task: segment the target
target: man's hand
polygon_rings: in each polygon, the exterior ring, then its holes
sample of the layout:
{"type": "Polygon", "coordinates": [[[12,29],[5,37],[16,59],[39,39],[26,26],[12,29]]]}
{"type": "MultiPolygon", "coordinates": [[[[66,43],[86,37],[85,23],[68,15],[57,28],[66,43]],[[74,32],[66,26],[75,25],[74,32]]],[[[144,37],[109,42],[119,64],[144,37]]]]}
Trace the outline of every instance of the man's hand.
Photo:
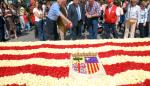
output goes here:
{"type": "Polygon", "coordinates": [[[92,18],[92,16],[88,13],[85,14],[87,18],[92,18]]]}
{"type": "Polygon", "coordinates": [[[94,17],[98,17],[98,14],[96,13],[92,16],[94,17]]]}
{"type": "Polygon", "coordinates": [[[66,23],[68,24],[65,24],[65,26],[67,29],[72,28],[73,25],[71,21],[70,20],[66,23]]]}

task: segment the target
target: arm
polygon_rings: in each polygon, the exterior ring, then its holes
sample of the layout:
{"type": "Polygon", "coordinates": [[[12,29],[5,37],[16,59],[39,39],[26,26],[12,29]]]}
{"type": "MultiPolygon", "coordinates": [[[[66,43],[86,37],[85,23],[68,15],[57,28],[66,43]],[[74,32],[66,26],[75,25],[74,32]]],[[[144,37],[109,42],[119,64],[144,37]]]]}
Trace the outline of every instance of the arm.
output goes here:
{"type": "Polygon", "coordinates": [[[3,16],[2,10],[0,8],[0,16],[3,16]]]}
{"type": "Polygon", "coordinates": [[[70,25],[70,27],[72,27],[72,22],[70,21],[71,20],[71,9],[69,5],[69,9],[68,9],[68,18],[67,17],[65,17],[65,15],[62,14],[62,13],[60,13],[60,16],[63,20],[65,20],[67,23],[66,25],[70,25]],[[68,18],[70,18],[68,19],[68,18]],[[69,19],[70,19],[70,20],[69,19]]]}
{"type": "Polygon", "coordinates": [[[148,11],[149,10],[145,9],[145,17],[144,26],[146,26],[147,19],[148,17],[148,11]]]}
{"type": "Polygon", "coordinates": [[[10,12],[11,13],[7,13],[4,17],[12,16],[12,12],[9,8],[10,12]]]}
{"type": "Polygon", "coordinates": [[[34,15],[41,19],[43,18],[43,15],[38,14],[38,12],[34,12],[34,15]]]}
{"type": "Polygon", "coordinates": [[[88,11],[88,1],[85,6],[85,15],[87,18],[91,18],[91,16],[88,11]]]}
{"type": "Polygon", "coordinates": [[[137,17],[138,15],[137,21],[139,25],[140,18],[141,20],[140,15],[140,8],[141,10],[140,6],[137,10],[137,17]]]}
{"type": "Polygon", "coordinates": [[[116,9],[116,14],[117,18],[116,25],[118,25],[121,14],[120,12],[120,8],[118,6],[116,9]]]}
{"type": "Polygon", "coordinates": [[[140,15],[140,8],[141,10],[140,6],[137,10],[138,10],[137,13],[138,18],[137,19],[137,28],[138,26],[141,18],[140,15]]]}
{"type": "Polygon", "coordinates": [[[68,17],[71,21],[71,14],[72,14],[71,10],[71,6],[69,4],[68,11],[68,17]]]}

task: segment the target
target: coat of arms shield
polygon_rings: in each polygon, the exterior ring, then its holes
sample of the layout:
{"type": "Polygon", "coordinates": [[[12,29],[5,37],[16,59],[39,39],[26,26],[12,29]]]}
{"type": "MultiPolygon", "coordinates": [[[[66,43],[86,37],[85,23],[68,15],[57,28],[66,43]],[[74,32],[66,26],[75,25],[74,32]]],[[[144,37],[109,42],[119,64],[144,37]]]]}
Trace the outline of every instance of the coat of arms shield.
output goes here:
{"type": "Polygon", "coordinates": [[[73,60],[72,63],[72,69],[76,72],[82,74],[93,74],[99,72],[100,68],[99,62],[98,58],[96,54],[90,55],[86,54],[82,55],[83,54],[79,55],[73,55],[72,60],[73,60]]]}

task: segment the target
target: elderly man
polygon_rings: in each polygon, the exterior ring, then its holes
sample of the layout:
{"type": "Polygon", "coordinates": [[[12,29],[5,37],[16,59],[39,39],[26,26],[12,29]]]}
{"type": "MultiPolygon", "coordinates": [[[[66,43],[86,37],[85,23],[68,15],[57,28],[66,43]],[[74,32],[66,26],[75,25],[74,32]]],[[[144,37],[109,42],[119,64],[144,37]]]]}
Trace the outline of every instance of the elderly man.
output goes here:
{"type": "Polygon", "coordinates": [[[116,7],[113,3],[115,2],[112,0],[108,0],[108,5],[105,10],[104,15],[105,25],[104,29],[105,27],[105,36],[106,38],[110,38],[110,34],[112,30],[112,33],[114,37],[114,38],[118,38],[118,35],[116,29],[116,25],[118,18],[119,15],[120,17],[120,14],[118,10],[117,9],[117,5],[116,7]]]}
{"type": "Polygon", "coordinates": [[[86,3],[85,10],[86,14],[85,14],[87,18],[88,25],[89,37],[91,39],[97,39],[98,25],[98,17],[100,16],[101,12],[100,6],[99,3],[94,0],[90,0],[86,3]]]}
{"type": "Polygon", "coordinates": [[[71,21],[72,21],[73,25],[73,27],[71,29],[71,37],[73,40],[80,39],[82,35],[82,30],[81,32],[82,29],[84,17],[84,13],[85,14],[83,9],[79,3],[79,0],[73,0],[73,2],[69,7],[68,12],[68,16],[71,21]]]}
{"type": "Polygon", "coordinates": [[[56,20],[57,22],[58,17],[60,17],[66,21],[67,23],[66,27],[67,26],[72,27],[72,22],[65,17],[60,10],[60,7],[64,5],[64,2],[66,2],[66,0],[57,0],[57,2],[53,4],[52,5],[50,9],[49,10],[46,20],[46,28],[45,29],[46,33],[45,31],[46,35],[46,40],[58,40],[59,39],[57,31],[57,25],[56,20]]]}

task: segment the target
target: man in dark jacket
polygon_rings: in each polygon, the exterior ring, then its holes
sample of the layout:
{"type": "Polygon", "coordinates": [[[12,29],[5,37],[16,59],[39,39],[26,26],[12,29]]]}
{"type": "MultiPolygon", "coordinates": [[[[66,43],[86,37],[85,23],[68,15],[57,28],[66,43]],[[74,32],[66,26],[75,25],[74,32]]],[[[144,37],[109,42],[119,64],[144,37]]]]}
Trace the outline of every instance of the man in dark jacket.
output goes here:
{"type": "Polygon", "coordinates": [[[84,8],[81,8],[83,7],[79,4],[79,0],[73,0],[73,2],[70,6],[69,4],[68,15],[69,19],[72,21],[73,25],[73,27],[71,29],[71,34],[70,35],[73,40],[80,39],[82,35],[82,28],[84,19],[85,11],[84,13],[84,8]]]}

